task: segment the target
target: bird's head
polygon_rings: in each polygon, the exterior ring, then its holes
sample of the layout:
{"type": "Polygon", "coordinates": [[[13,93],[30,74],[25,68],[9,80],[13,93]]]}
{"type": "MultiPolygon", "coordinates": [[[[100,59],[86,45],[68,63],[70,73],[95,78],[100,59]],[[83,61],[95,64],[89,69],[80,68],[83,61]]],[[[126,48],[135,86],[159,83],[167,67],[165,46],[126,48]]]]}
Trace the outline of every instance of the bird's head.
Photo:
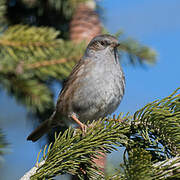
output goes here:
{"type": "Polygon", "coordinates": [[[103,56],[103,54],[112,53],[116,56],[117,52],[117,47],[120,45],[116,37],[112,36],[113,35],[104,34],[103,35],[99,35],[93,38],[88,45],[86,51],[86,55],[90,56],[94,56],[96,54],[100,54],[100,52],[103,56]]]}
{"type": "Polygon", "coordinates": [[[89,49],[95,49],[93,50],[98,51],[103,50],[107,48],[111,48],[111,49],[115,48],[119,46],[119,43],[116,37],[115,37],[111,35],[105,34],[103,35],[99,35],[93,38],[90,42],[88,46],[89,49]]]}

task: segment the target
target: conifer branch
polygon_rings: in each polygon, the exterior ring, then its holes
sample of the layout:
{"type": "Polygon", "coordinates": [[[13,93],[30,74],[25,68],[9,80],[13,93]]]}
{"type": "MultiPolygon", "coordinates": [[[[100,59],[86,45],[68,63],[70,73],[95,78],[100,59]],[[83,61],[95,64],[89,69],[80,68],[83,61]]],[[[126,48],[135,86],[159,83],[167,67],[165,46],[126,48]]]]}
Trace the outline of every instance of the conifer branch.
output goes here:
{"type": "MultiPolygon", "coordinates": [[[[179,157],[180,127],[179,106],[180,103],[179,88],[169,96],[159,101],[148,104],[134,114],[134,120],[129,116],[122,117],[121,113],[118,117],[109,118],[97,121],[88,126],[91,126],[84,137],[79,129],[76,133],[71,127],[63,134],[60,133],[55,139],[54,143],[44,155],[45,162],[30,179],[36,179],[51,178],[59,174],[69,173],[72,174],[78,174],[80,179],[83,179],[85,174],[79,168],[83,168],[89,178],[97,178],[100,174],[100,169],[93,163],[92,158],[95,158],[99,153],[97,152],[109,153],[116,149],[116,146],[121,146],[125,147],[128,154],[128,159],[126,158],[122,167],[124,170],[118,172],[118,175],[114,175],[112,179],[118,179],[116,178],[124,179],[131,178],[135,176],[145,179],[160,179],[163,177],[180,177],[179,168],[177,165],[180,161],[179,157]],[[154,160],[159,161],[159,159],[155,153],[160,152],[165,154],[164,164],[162,163],[155,165],[154,160]],[[151,138],[152,132],[156,132],[156,138],[155,140],[151,138]],[[169,161],[168,154],[170,154],[172,159],[176,154],[177,158],[169,161]],[[161,150],[159,144],[166,150],[164,151],[161,150]],[[164,168],[163,172],[160,168],[160,166],[164,168]],[[167,165],[167,161],[172,162],[167,165]],[[161,134],[157,133],[161,130],[161,134]],[[175,171],[178,173],[170,173],[175,171]]],[[[46,147],[44,151],[46,152],[46,147]]]]}
{"type": "Polygon", "coordinates": [[[123,124],[115,123],[112,121],[107,123],[105,120],[106,119],[97,121],[93,124],[93,128],[89,128],[85,136],[82,137],[82,132],[78,130],[74,136],[74,130],[70,128],[63,134],[59,134],[51,148],[47,153],[45,157],[45,163],[38,169],[36,174],[31,179],[44,178],[50,178],[58,174],[70,173],[71,174],[77,174],[78,172],[80,178],[83,179],[84,175],[79,169],[82,164],[82,168],[86,171],[88,177],[96,177],[100,175],[100,171],[94,164],[92,160],[96,155],[100,155],[98,152],[110,153],[111,151],[116,149],[114,145],[118,146],[122,146],[122,144],[128,144],[128,139],[125,134],[128,132],[129,127],[125,127],[123,124]]]}
{"type": "Polygon", "coordinates": [[[159,101],[155,101],[149,104],[148,104],[143,108],[138,111],[134,114],[134,122],[138,121],[139,123],[139,132],[144,138],[146,140],[152,143],[153,144],[161,144],[166,148],[162,150],[168,156],[174,156],[179,154],[180,152],[180,102],[180,98],[179,94],[180,88],[175,91],[169,96],[159,101]]]}
{"type": "MultiPolygon", "coordinates": [[[[33,64],[28,64],[25,66],[25,70],[35,69],[37,68],[41,68],[43,67],[56,65],[65,63],[69,61],[70,60],[68,60],[64,58],[60,59],[53,59],[49,61],[50,60],[45,60],[41,62],[31,63],[33,64]]],[[[81,58],[74,58],[74,63],[79,62],[77,61],[81,58]]]]}
{"type": "Polygon", "coordinates": [[[32,69],[48,66],[50,66],[63,63],[67,62],[67,60],[63,58],[64,59],[56,59],[49,61],[44,61],[31,64],[28,64],[26,67],[26,69],[32,69]]]}
{"type": "MultiPolygon", "coordinates": [[[[55,38],[60,34],[60,32],[55,30],[55,29],[47,27],[39,27],[24,25],[13,25],[15,26],[10,26],[3,34],[0,38],[2,42],[3,42],[2,40],[12,42],[20,42],[16,45],[21,45],[21,43],[28,43],[26,44],[27,46],[29,42],[30,43],[37,42],[42,43],[42,44],[38,44],[38,46],[43,44],[43,42],[51,42],[58,43],[59,40],[55,38]]],[[[47,44],[46,44],[44,45],[49,45],[47,44]]]]}
{"type": "Polygon", "coordinates": [[[0,129],[0,165],[3,158],[2,156],[5,154],[7,149],[6,148],[8,144],[6,141],[6,140],[1,128],[0,129]]]}
{"type": "Polygon", "coordinates": [[[30,180],[30,177],[34,175],[39,167],[40,167],[46,162],[44,160],[42,161],[39,163],[38,163],[32,168],[27,172],[26,172],[24,176],[19,179],[21,180],[30,180]]]}
{"type": "Polygon", "coordinates": [[[0,45],[3,46],[19,47],[27,47],[31,46],[40,47],[49,47],[51,45],[53,47],[55,47],[57,44],[53,42],[49,43],[43,42],[25,42],[17,41],[7,40],[1,39],[0,41],[0,45]]]}
{"type": "MultiPolygon", "coordinates": [[[[157,54],[156,51],[151,48],[148,47],[143,45],[136,41],[130,38],[123,40],[120,43],[119,50],[126,53],[126,54],[130,60],[131,63],[134,64],[137,62],[142,63],[146,62],[152,64],[154,64],[156,61],[157,54]]],[[[120,36],[122,34],[121,32],[120,36]]]]}
{"type": "Polygon", "coordinates": [[[148,152],[143,149],[139,148],[135,148],[129,155],[129,157],[125,164],[121,164],[119,170],[118,170],[112,175],[106,177],[106,180],[125,180],[130,179],[137,180],[141,179],[150,180],[172,179],[176,179],[180,178],[180,156],[177,156],[173,158],[162,161],[157,163],[153,163],[151,160],[151,156],[148,152]]]}
{"type": "Polygon", "coordinates": [[[5,16],[7,8],[6,5],[6,0],[0,0],[0,29],[1,29],[3,25],[7,22],[7,20],[5,16]]]}
{"type": "Polygon", "coordinates": [[[29,79],[29,77],[17,77],[16,75],[12,74],[11,75],[9,74],[7,79],[2,76],[1,78],[0,76],[0,81],[1,85],[5,88],[10,95],[13,94],[17,98],[18,102],[21,102],[22,104],[26,104],[26,107],[30,109],[35,112],[36,112],[36,110],[40,111],[44,111],[43,110],[51,105],[52,105],[52,95],[49,89],[43,83],[38,81],[35,79],[29,79]]]}
{"type": "Polygon", "coordinates": [[[176,157],[169,159],[168,159],[164,161],[153,164],[153,166],[156,170],[156,178],[158,179],[162,179],[170,177],[171,179],[175,178],[174,179],[178,178],[176,179],[180,178],[180,156],[176,156],[176,157]]]}

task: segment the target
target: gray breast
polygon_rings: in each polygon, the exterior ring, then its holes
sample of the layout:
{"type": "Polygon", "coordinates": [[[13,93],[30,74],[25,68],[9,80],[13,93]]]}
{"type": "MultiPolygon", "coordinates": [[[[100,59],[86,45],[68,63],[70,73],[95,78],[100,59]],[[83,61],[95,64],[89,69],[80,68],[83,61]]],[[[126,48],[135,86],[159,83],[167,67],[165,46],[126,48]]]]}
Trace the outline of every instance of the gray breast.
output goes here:
{"type": "Polygon", "coordinates": [[[114,112],[120,103],[122,98],[124,94],[124,86],[125,88],[124,76],[121,68],[118,62],[117,64],[113,62],[112,63],[112,59],[108,59],[104,60],[96,62],[94,67],[84,74],[85,75],[83,80],[81,83],[81,88],[76,92],[74,93],[75,97],[72,103],[72,112],[76,114],[78,117],[80,121],[85,122],[89,120],[90,121],[99,119],[100,117],[104,117],[114,112]]]}

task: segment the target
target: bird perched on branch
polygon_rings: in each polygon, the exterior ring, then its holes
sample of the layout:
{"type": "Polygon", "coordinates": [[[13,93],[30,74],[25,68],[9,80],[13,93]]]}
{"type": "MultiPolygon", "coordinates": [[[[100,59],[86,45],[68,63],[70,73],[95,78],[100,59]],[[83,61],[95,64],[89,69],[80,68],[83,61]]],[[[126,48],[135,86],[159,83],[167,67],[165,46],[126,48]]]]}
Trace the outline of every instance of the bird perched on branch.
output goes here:
{"type": "Polygon", "coordinates": [[[106,116],[114,112],[120,103],[124,94],[125,84],[125,80],[123,72],[119,62],[117,48],[119,45],[118,40],[114,36],[108,35],[98,35],[92,39],[88,45],[83,57],[82,58],[73,69],[64,86],[59,95],[55,111],[49,119],[45,121],[36,129],[28,136],[27,140],[32,140],[33,142],[37,140],[46,133],[54,127],[60,126],[63,123],[69,126],[72,123],[79,125],[83,132],[87,131],[86,130],[86,122],[89,121],[97,120],[106,116]]]}

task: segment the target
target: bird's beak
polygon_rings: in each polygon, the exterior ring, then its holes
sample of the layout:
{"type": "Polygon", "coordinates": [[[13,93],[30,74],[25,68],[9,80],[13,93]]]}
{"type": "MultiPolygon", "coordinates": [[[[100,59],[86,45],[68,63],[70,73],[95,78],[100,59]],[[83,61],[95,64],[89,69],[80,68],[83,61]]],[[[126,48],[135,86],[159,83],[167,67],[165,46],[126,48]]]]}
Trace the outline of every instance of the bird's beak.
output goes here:
{"type": "Polygon", "coordinates": [[[120,43],[117,43],[115,47],[121,46],[120,45],[120,43]]]}
{"type": "Polygon", "coordinates": [[[114,48],[114,55],[116,64],[117,64],[119,59],[118,56],[117,43],[116,46],[114,48]]]}
{"type": "Polygon", "coordinates": [[[110,46],[114,48],[115,48],[121,45],[119,44],[121,43],[114,43],[110,46]]]}

